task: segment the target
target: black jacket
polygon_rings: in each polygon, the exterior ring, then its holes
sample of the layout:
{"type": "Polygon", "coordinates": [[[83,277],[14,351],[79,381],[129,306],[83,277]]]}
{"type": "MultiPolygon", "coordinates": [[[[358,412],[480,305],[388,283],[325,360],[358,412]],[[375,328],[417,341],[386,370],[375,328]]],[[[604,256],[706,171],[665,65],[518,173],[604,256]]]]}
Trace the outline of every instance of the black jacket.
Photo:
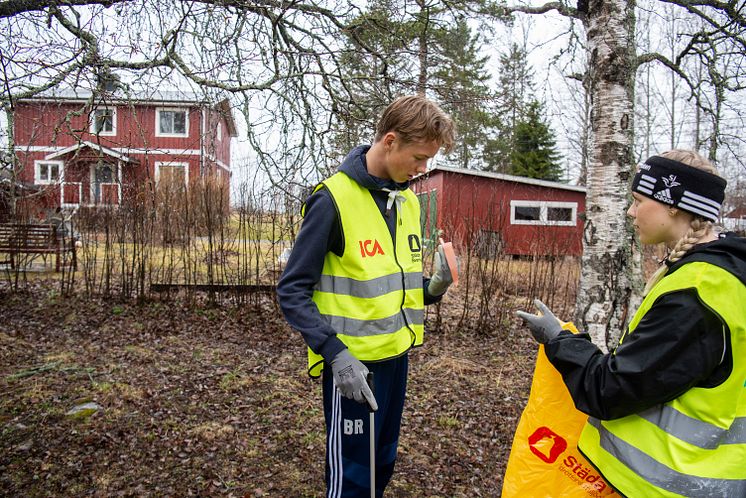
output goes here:
{"type": "MultiPolygon", "coordinates": [[[[577,408],[584,413],[603,420],[619,418],[674,399],[693,387],[713,387],[724,381],[731,372],[733,362],[730,338],[718,315],[703,304],[693,289],[666,294],[659,298],[640,321],[637,327],[612,354],[604,354],[591,342],[588,334],[574,335],[565,331],[546,344],[546,352],[550,361],[562,375],[577,408]]],[[[722,236],[718,240],[696,246],[668,269],[671,274],[685,264],[696,261],[705,261],[727,270],[746,284],[746,239],[730,236],[722,236]]]]}

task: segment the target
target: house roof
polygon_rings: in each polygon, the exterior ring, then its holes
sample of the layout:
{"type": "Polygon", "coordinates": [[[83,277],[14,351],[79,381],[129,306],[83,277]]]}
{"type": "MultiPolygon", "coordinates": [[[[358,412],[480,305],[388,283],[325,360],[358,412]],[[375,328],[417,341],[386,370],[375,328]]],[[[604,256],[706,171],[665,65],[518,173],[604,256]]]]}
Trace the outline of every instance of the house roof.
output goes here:
{"type": "Polygon", "coordinates": [[[124,162],[133,163],[133,164],[139,162],[112,149],[87,141],[80,141],[79,143],[61,150],[51,153],[44,158],[47,160],[51,160],[59,158],[68,154],[86,147],[96,150],[105,155],[115,158],[124,162]]]}
{"type": "MultiPolygon", "coordinates": [[[[183,104],[187,103],[200,104],[206,104],[211,101],[205,95],[179,90],[175,90],[127,89],[127,92],[117,91],[112,93],[108,92],[103,96],[105,101],[135,103],[140,102],[170,104],[183,104]]],[[[91,100],[94,96],[93,90],[77,87],[75,88],[54,88],[29,98],[23,99],[21,101],[72,101],[81,102],[91,100]]]]}
{"type": "Polygon", "coordinates": [[[730,218],[741,219],[746,218],[746,207],[737,207],[725,215],[724,218],[730,218]]]}
{"type": "Polygon", "coordinates": [[[487,178],[532,185],[557,189],[560,189],[586,193],[587,189],[583,186],[570,185],[558,182],[530,178],[491,172],[478,170],[456,168],[441,166],[437,166],[416,178],[420,178],[435,173],[439,171],[487,178]]]}

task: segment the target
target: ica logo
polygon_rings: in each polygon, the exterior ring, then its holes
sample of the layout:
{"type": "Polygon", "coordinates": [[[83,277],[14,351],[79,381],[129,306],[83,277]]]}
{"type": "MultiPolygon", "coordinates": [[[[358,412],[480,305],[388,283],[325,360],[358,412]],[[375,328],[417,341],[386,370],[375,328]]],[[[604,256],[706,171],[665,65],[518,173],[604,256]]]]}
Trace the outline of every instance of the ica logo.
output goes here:
{"type": "Polygon", "coordinates": [[[360,252],[362,257],[365,258],[366,256],[371,257],[377,254],[385,255],[380,244],[377,240],[366,240],[364,241],[360,240],[359,242],[360,252]]]}
{"type": "Polygon", "coordinates": [[[538,457],[547,463],[554,463],[562,452],[566,451],[567,443],[563,438],[547,427],[539,427],[528,439],[530,450],[538,457]]]}

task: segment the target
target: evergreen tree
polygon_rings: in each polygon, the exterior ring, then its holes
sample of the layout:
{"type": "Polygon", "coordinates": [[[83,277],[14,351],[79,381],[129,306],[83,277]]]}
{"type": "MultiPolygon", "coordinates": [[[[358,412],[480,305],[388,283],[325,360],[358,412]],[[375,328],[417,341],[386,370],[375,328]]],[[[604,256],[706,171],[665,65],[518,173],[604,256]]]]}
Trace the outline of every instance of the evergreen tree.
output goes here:
{"type": "Polygon", "coordinates": [[[494,96],[489,88],[490,77],[485,67],[490,57],[479,55],[484,52],[480,35],[473,35],[465,19],[457,22],[452,28],[441,32],[434,43],[439,49],[437,56],[433,57],[434,67],[430,80],[433,90],[445,111],[449,113],[456,123],[458,135],[458,146],[449,160],[458,167],[464,168],[481,169],[484,163],[482,155],[490,134],[495,128],[497,117],[490,109],[494,101],[494,96]]]}
{"type": "Polygon", "coordinates": [[[544,180],[559,181],[562,176],[562,169],[559,163],[560,155],[556,149],[556,142],[553,132],[543,117],[543,107],[538,101],[534,100],[528,106],[525,118],[518,122],[514,130],[515,147],[510,156],[511,168],[511,174],[544,180]]]}
{"type": "Polygon", "coordinates": [[[486,170],[506,173],[511,170],[511,156],[515,147],[515,139],[514,134],[517,124],[525,118],[529,104],[533,98],[533,73],[527,59],[527,54],[525,49],[514,43],[506,54],[501,54],[497,94],[500,104],[500,110],[496,127],[496,134],[488,140],[485,149],[486,170]]]}

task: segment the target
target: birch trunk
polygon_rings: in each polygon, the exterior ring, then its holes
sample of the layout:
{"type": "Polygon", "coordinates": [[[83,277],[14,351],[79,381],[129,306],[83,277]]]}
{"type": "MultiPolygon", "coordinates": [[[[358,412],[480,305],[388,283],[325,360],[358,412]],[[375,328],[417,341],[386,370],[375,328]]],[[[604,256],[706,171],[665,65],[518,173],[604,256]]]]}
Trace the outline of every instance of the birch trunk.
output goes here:
{"type": "Polygon", "coordinates": [[[590,61],[590,88],[592,103],[591,125],[593,134],[587,182],[586,213],[580,287],[577,300],[575,323],[590,334],[594,343],[604,350],[616,344],[633,311],[640,284],[639,253],[635,251],[633,235],[626,214],[629,196],[629,183],[635,166],[633,156],[633,108],[635,65],[634,31],[635,27],[634,0],[591,0],[588,7],[587,32],[590,61]]]}

